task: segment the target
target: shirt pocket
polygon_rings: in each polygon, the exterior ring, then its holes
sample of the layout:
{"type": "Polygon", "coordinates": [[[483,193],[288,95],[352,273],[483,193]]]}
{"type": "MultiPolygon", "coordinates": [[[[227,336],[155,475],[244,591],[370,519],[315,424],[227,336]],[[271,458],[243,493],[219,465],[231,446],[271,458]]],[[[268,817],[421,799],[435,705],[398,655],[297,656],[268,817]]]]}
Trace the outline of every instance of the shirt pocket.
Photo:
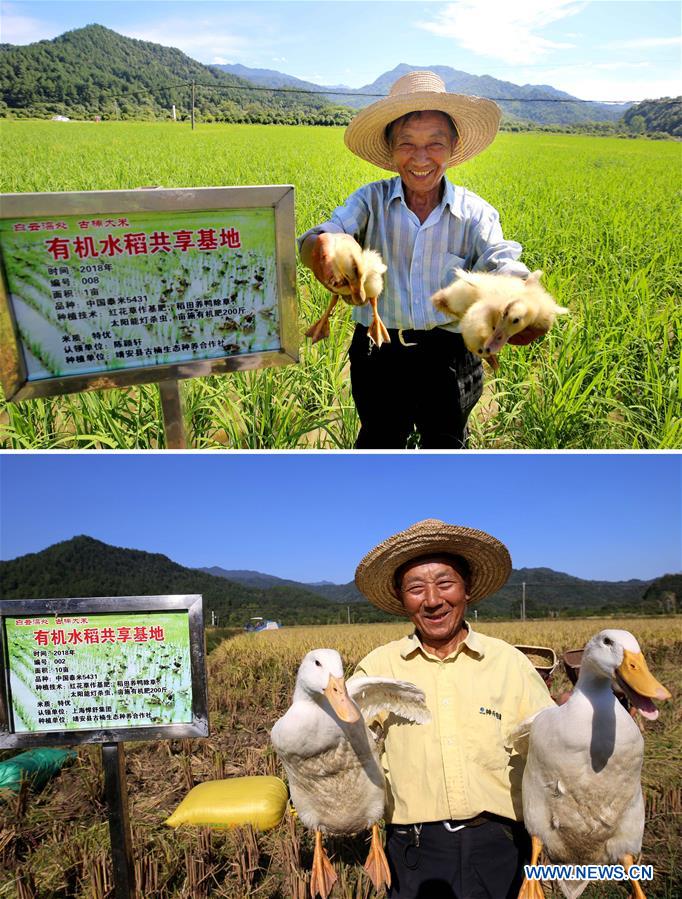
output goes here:
{"type": "Polygon", "coordinates": [[[443,264],[441,268],[440,288],[448,287],[455,279],[455,271],[456,269],[465,267],[465,258],[454,254],[445,254],[443,264]]]}
{"type": "Polygon", "coordinates": [[[505,740],[500,723],[489,719],[482,722],[478,740],[473,748],[475,753],[473,757],[477,759],[480,766],[490,771],[503,771],[509,763],[510,751],[505,745],[505,740]]]}

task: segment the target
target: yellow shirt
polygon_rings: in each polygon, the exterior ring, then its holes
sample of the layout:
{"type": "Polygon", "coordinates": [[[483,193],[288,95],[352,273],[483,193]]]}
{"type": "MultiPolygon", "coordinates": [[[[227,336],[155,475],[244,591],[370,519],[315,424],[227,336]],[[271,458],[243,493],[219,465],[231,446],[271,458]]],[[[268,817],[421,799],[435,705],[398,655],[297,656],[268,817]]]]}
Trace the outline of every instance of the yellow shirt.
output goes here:
{"type": "Polygon", "coordinates": [[[353,674],[392,678],[412,682],[423,690],[433,719],[427,724],[400,723],[388,725],[382,761],[387,780],[386,821],[397,824],[469,819],[485,811],[522,821],[521,784],[524,760],[509,746],[509,734],[522,719],[553,703],[546,686],[527,658],[505,641],[475,633],[467,623],[468,635],[452,654],[442,660],[426,651],[416,633],[372,650],[358,665],[353,674]]]}

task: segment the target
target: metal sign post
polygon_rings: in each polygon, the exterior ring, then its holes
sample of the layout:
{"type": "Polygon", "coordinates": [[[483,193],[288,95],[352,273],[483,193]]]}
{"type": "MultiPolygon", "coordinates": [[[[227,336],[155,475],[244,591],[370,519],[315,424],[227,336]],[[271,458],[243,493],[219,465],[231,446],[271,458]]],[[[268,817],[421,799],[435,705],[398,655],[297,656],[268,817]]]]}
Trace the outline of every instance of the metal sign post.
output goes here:
{"type": "Polygon", "coordinates": [[[135,881],[131,831],[129,817],[127,784],[125,772],[125,755],[123,743],[103,743],[101,747],[105,796],[108,810],[115,899],[132,899],[135,895],[135,881]]]}
{"type": "Polygon", "coordinates": [[[166,448],[171,449],[187,449],[187,444],[184,423],[184,412],[179,380],[159,381],[159,389],[162,407],[166,448]]]}
{"type": "Polygon", "coordinates": [[[110,835],[115,899],[134,899],[136,892],[123,741],[177,739],[209,736],[202,596],[181,595],[73,598],[26,600],[0,600],[0,749],[100,743],[110,835]]]}

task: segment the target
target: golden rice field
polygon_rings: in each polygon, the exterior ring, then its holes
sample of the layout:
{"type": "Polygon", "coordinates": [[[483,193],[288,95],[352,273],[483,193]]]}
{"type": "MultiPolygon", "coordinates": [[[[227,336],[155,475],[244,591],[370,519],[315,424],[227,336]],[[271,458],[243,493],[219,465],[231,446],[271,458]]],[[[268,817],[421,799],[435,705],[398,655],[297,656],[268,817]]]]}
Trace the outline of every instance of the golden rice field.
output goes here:
{"type": "MultiPolygon", "coordinates": [[[[305,899],[313,844],[295,817],[288,813],[278,827],[264,834],[245,829],[223,831],[186,827],[173,831],[162,824],[193,785],[208,780],[259,774],[283,774],[269,743],[269,729],[289,705],[298,662],[309,649],[326,646],[340,650],[349,671],[367,651],[408,631],[407,623],[288,628],[257,634],[209,632],[208,676],[211,735],[208,739],[125,744],[136,872],[140,899],[246,899],[305,899]]],[[[102,899],[113,894],[108,860],[108,836],[98,747],[80,747],[78,761],[37,794],[27,789],[0,802],[0,899],[102,899]]],[[[647,888],[647,899],[673,899],[681,892],[682,853],[678,838],[682,799],[682,618],[515,622],[480,624],[480,631],[514,642],[551,646],[557,653],[579,646],[605,626],[626,628],[636,635],[655,675],[672,691],[673,700],[660,705],[660,719],[646,724],[643,779],[647,816],[642,860],[655,866],[656,878],[647,888]]],[[[367,850],[365,835],[327,841],[339,878],[332,899],[371,899],[375,894],[361,868],[367,850]]],[[[587,899],[626,899],[625,886],[592,884],[584,894],[587,899]]],[[[551,686],[555,694],[568,684],[560,672],[551,686]]]]}

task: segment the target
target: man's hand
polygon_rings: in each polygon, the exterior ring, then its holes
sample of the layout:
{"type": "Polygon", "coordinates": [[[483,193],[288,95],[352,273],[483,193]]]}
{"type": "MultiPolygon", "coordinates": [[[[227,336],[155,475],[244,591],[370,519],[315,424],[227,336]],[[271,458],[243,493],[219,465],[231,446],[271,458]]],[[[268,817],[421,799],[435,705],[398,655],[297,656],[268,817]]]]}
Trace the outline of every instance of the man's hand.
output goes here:
{"type": "Polygon", "coordinates": [[[528,327],[509,338],[507,342],[512,345],[525,346],[537,339],[545,335],[548,331],[534,328],[528,327]]]}
{"type": "Polygon", "coordinates": [[[338,270],[333,261],[337,254],[344,251],[344,243],[346,250],[351,247],[361,253],[361,249],[355,240],[351,235],[338,233],[322,233],[313,238],[308,238],[302,249],[302,261],[310,268],[317,280],[333,293],[341,287],[350,287],[348,279],[337,274],[338,270]]]}

